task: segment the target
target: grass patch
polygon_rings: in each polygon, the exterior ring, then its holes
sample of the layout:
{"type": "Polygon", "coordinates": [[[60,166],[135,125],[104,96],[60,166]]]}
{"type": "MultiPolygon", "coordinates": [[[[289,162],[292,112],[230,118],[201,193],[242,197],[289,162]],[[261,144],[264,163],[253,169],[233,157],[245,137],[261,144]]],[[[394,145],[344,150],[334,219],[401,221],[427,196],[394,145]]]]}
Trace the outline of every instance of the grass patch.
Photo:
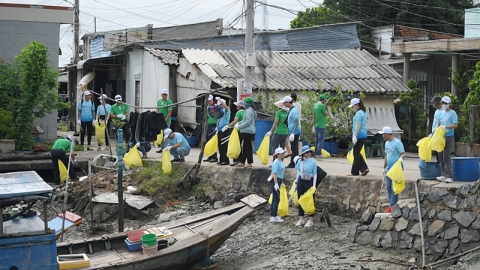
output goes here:
{"type": "Polygon", "coordinates": [[[66,121],[62,121],[58,122],[57,126],[57,130],[59,130],[63,132],[67,132],[68,130],[68,122],[66,121]]]}
{"type": "Polygon", "coordinates": [[[178,190],[176,185],[178,181],[182,178],[185,172],[182,170],[180,170],[174,166],[171,175],[164,175],[161,167],[161,163],[158,163],[154,165],[149,165],[133,172],[132,175],[132,179],[137,182],[140,189],[144,191],[151,196],[157,195],[164,201],[176,201],[178,198],[178,190]]]}
{"type": "Polygon", "coordinates": [[[200,196],[204,195],[204,191],[209,188],[213,188],[214,186],[212,182],[202,182],[196,185],[191,188],[190,195],[192,195],[196,197],[197,198],[202,197],[200,196]]]}

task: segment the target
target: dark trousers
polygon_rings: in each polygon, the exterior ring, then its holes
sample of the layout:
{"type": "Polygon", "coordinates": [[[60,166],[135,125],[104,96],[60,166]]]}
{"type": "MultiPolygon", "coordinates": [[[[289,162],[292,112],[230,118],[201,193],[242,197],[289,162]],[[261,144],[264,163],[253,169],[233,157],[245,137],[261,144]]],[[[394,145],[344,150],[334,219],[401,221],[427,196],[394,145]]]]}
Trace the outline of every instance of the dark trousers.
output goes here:
{"type": "Polygon", "coordinates": [[[81,145],[84,145],[84,141],[85,131],[87,135],[87,141],[88,145],[91,145],[91,141],[92,135],[93,130],[92,121],[87,122],[81,121],[81,126],[80,141],[81,145]]]}
{"type": "MultiPolygon", "coordinates": [[[[53,171],[54,180],[56,184],[60,184],[60,172],[58,164],[58,160],[61,160],[64,165],[68,170],[68,165],[69,159],[66,154],[63,150],[55,149],[54,148],[51,152],[51,156],[53,171]]],[[[70,168],[69,173],[70,179],[75,180],[77,179],[75,172],[73,168],[73,164],[70,164],[70,168]]]]}
{"type": "Polygon", "coordinates": [[[253,163],[253,156],[252,141],[254,138],[254,134],[244,133],[240,133],[239,136],[241,141],[243,141],[242,150],[242,154],[239,160],[241,164],[245,164],[245,161],[247,161],[249,165],[253,163]]]}
{"type": "MultiPolygon", "coordinates": [[[[210,124],[212,125],[208,125],[207,134],[207,139],[206,137],[207,143],[215,134],[215,132],[216,124],[210,124]]],[[[217,159],[217,153],[215,153],[211,156],[206,158],[211,159],[217,159]]]]}
{"type": "MultiPolygon", "coordinates": [[[[272,192],[272,203],[270,209],[270,216],[272,217],[276,217],[278,214],[278,209],[280,198],[280,190],[275,190],[274,187],[275,183],[273,179],[270,182],[270,188],[272,192]]],[[[277,178],[278,185],[281,186],[283,179],[277,178]]]]}
{"type": "MultiPolygon", "coordinates": [[[[112,121],[108,121],[106,124],[105,137],[105,142],[106,146],[109,146],[109,136],[108,136],[110,132],[110,122],[112,121]]],[[[101,120],[105,120],[105,115],[101,115],[99,116],[101,120]]]]}
{"type": "Polygon", "coordinates": [[[220,158],[219,161],[220,163],[229,164],[229,159],[226,154],[227,154],[228,142],[221,139],[228,137],[231,133],[231,129],[229,129],[224,132],[223,133],[220,129],[218,132],[218,142],[219,154],[220,158]],[[221,143],[224,142],[223,144],[221,143]]]}
{"type": "MultiPolygon", "coordinates": [[[[307,190],[313,186],[313,178],[309,180],[303,180],[298,177],[297,182],[297,190],[298,198],[300,198],[307,190]]],[[[301,217],[303,217],[305,213],[304,212],[303,208],[299,205],[298,206],[298,215],[301,217]]],[[[315,199],[315,193],[313,196],[313,199],[315,199]]],[[[314,214],[310,215],[308,216],[314,216],[314,214]]]]}
{"type": "Polygon", "coordinates": [[[294,158],[294,157],[298,156],[299,152],[298,146],[299,140],[300,135],[295,135],[294,137],[294,141],[292,142],[290,142],[291,152],[292,150],[291,160],[289,166],[290,167],[295,167],[294,158]]]}
{"type": "Polygon", "coordinates": [[[367,138],[361,138],[363,139],[358,139],[356,144],[353,146],[353,150],[354,160],[351,170],[351,174],[354,175],[358,175],[368,169],[368,167],[365,160],[361,154],[361,150],[366,142],[367,138]]]}

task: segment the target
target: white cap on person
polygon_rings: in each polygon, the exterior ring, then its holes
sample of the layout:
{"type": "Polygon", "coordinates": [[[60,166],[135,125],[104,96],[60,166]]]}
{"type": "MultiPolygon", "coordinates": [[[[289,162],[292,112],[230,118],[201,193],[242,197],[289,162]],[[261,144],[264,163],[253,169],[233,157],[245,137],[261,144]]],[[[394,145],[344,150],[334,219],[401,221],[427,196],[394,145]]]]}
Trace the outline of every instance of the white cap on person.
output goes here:
{"type": "Polygon", "coordinates": [[[167,138],[172,132],[173,131],[169,128],[167,128],[166,130],[165,128],[164,134],[164,138],[167,138]]]}
{"type": "Polygon", "coordinates": [[[84,92],[84,96],[90,95],[91,93],[91,92],[87,90],[87,91],[84,92]]]}
{"type": "Polygon", "coordinates": [[[101,95],[103,96],[98,97],[99,100],[103,100],[104,98],[107,99],[107,95],[105,94],[101,95]]]}
{"type": "Polygon", "coordinates": [[[214,96],[213,98],[213,95],[210,94],[208,97],[208,100],[213,100],[214,96]]]}
{"type": "Polygon", "coordinates": [[[162,89],[161,92],[161,94],[167,94],[168,96],[168,90],[166,89],[162,89]]]}
{"type": "Polygon", "coordinates": [[[116,101],[122,101],[122,96],[120,95],[116,95],[115,98],[116,101]]]}
{"type": "Polygon", "coordinates": [[[296,165],[299,160],[301,158],[299,156],[295,156],[293,160],[296,165]]]}
{"type": "Polygon", "coordinates": [[[73,141],[73,139],[71,135],[68,135],[64,138],[70,141],[73,141]]]}
{"type": "Polygon", "coordinates": [[[283,99],[284,104],[286,102],[292,102],[293,101],[292,97],[289,96],[285,96],[283,99]]]}
{"type": "Polygon", "coordinates": [[[275,155],[281,154],[286,152],[283,148],[279,147],[276,149],[275,150],[275,155]]]}
{"type": "Polygon", "coordinates": [[[377,132],[380,134],[392,134],[393,132],[392,128],[388,126],[384,126],[381,131],[377,132]]]}
{"type": "Polygon", "coordinates": [[[451,98],[447,96],[444,96],[441,101],[449,104],[451,103],[451,98]]]}
{"type": "Polygon", "coordinates": [[[356,98],[352,98],[354,99],[351,99],[349,107],[353,107],[355,105],[360,103],[360,99],[356,98]]]}

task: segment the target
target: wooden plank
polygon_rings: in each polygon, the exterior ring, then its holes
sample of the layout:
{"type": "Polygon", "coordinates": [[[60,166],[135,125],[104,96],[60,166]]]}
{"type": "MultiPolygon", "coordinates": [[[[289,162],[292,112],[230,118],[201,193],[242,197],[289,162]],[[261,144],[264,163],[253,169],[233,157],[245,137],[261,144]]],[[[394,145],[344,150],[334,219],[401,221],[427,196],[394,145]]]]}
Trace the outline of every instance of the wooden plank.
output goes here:
{"type": "Polygon", "coordinates": [[[267,200],[255,194],[252,194],[248,196],[241,199],[242,202],[253,208],[255,208],[264,204],[268,201],[267,200]]]}

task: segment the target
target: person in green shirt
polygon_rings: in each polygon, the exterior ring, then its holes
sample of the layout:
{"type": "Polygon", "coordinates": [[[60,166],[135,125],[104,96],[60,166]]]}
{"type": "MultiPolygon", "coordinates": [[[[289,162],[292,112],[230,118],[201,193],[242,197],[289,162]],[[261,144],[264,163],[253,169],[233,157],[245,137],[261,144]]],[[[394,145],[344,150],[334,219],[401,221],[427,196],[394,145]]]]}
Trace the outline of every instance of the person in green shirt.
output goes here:
{"type": "MultiPolygon", "coordinates": [[[[288,115],[288,107],[283,106],[283,102],[276,102],[275,105],[280,109],[276,113],[274,122],[269,132],[266,133],[266,136],[271,136],[273,132],[273,136],[271,142],[272,148],[276,149],[279,147],[285,149],[288,136],[289,132],[288,131],[288,127],[285,123],[288,115]]],[[[272,159],[275,160],[275,157],[272,159]]]]}
{"type": "MultiPolygon", "coordinates": [[[[242,121],[244,117],[245,111],[245,102],[242,100],[233,103],[236,105],[237,109],[234,119],[227,127],[229,128],[233,128],[235,125],[237,123],[242,121]]],[[[231,166],[235,166],[240,163],[241,158],[242,154],[241,152],[237,159],[234,159],[232,164],[229,165],[231,166]]],[[[243,142],[241,139],[240,144],[243,144],[243,142]]]]}
{"type": "Polygon", "coordinates": [[[315,156],[315,158],[321,158],[321,151],[323,147],[325,137],[326,125],[326,119],[329,115],[329,114],[326,108],[326,97],[323,93],[319,97],[319,101],[314,105],[313,112],[313,123],[312,132],[316,133],[315,156]]]}
{"type": "Polygon", "coordinates": [[[124,137],[124,142],[128,142],[130,138],[130,132],[128,126],[129,106],[125,104],[122,103],[122,96],[120,95],[116,95],[115,98],[116,104],[112,106],[108,115],[106,122],[110,119],[115,119],[119,120],[124,123],[123,124],[121,128],[123,129],[124,137]]]}
{"type": "MultiPolygon", "coordinates": [[[[60,170],[58,164],[58,160],[61,160],[64,165],[68,170],[69,159],[66,154],[68,150],[69,153],[72,146],[73,137],[69,135],[64,138],[57,139],[54,143],[50,155],[52,161],[53,173],[55,184],[60,184],[60,170]]],[[[69,175],[71,180],[77,180],[77,177],[73,168],[72,162],[70,165],[69,175]]],[[[71,158],[74,159],[75,154],[72,150],[71,154],[71,158]]]]}
{"type": "Polygon", "coordinates": [[[170,129],[171,125],[171,117],[173,109],[173,102],[168,97],[168,91],[167,89],[163,89],[162,91],[161,89],[161,96],[162,98],[158,100],[157,105],[158,107],[157,112],[162,114],[164,117],[167,124],[170,129]]]}

